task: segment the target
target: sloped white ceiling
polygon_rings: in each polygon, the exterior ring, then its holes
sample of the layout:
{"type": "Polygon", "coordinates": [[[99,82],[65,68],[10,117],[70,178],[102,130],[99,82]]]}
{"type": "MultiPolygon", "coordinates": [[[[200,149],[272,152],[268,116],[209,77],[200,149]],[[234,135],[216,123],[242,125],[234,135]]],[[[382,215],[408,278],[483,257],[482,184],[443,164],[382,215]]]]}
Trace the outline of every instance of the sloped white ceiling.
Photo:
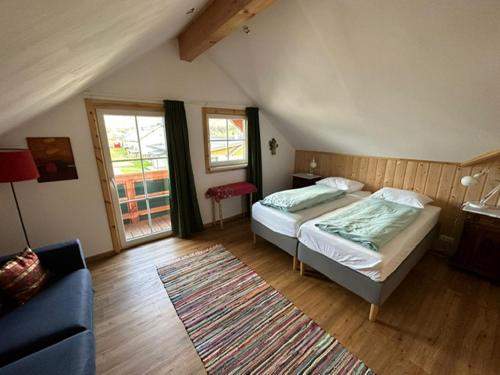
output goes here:
{"type": "Polygon", "coordinates": [[[361,0],[279,0],[249,23],[250,33],[237,32],[213,47],[208,53],[212,60],[231,76],[253,100],[280,122],[282,131],[296,148],[370,155],[407,157],[437,160],[461,161],[485,151],[500,147],[500,0],[445,0],[439,1],[361,0]]]}
{"type": "Polygon", "coordinates": [[[208,0],[42,0],[6,0],[0,2],[0,134],[75,94],[110,70],[127,62],[164,41],[173,38],[197,13],[187,16],[185,12],[192,7],[201,8],[208,0]]]}

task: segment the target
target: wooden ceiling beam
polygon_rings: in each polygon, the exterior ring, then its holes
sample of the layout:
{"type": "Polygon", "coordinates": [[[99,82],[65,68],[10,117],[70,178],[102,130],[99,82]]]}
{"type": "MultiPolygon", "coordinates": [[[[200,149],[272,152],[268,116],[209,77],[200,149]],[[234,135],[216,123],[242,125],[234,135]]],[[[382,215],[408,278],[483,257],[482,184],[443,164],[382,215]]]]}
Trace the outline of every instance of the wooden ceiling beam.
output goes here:
{"type": "Polygon", "coordinates": [[[181,60],[190,62],[235,30],[243,25],[248,20],[270,5],[275,0],[214,0],[197,18],[192,21],[184,31],[178,36],[179,48],[179,52],[181,60]]]}

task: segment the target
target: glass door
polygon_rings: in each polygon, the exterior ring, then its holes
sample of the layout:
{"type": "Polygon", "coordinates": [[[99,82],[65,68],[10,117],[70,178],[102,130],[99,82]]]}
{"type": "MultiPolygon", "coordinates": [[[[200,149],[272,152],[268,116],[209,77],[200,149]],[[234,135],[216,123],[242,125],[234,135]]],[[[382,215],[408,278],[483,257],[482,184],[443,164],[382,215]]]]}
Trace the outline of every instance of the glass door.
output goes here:
{"type": "Polygon", "coordinates": [[[164,117],[162,113],[150,112],[114,110],[99,110],[98,115],[100,131],[104,150],[108,175],[110,179],[115,216],[119,219],[119,231],[122,248],[128,247],[170,234],[171,230],[170,214],[170,189],[164,117]]]}

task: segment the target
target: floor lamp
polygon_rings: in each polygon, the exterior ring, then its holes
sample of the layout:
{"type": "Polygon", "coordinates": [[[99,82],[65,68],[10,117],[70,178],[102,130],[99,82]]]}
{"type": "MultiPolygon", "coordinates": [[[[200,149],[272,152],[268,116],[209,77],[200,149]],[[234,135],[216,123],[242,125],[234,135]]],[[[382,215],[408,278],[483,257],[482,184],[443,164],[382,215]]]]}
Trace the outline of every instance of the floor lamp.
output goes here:
{"type": "Polygon", "coordinates": [[[22,217],[14,187],[13,182],[31,180],[38,178],[39,174],[30,151],[26,149],[0,149],[0,183],[10,183],[16,206],[28,248],[30,245],[26,230],[22,217]]]}

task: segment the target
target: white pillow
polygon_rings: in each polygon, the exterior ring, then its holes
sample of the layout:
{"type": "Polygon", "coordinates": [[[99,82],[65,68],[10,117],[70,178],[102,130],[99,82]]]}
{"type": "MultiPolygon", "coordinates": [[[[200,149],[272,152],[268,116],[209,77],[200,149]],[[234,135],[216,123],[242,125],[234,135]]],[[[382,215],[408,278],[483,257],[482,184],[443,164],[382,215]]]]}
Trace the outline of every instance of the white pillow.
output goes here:
{"type": "Polygon", "coordinates": [[[433,200],[427,196],[413,191],[399,189],[393,188],[385,187],[370,195],[373,197],[418,208],[424,208],[426,204],[432,202],[433,200]]]}
{"type": "Polygon", "coordinates": [[[327,177],[316,182],[316,184],[324,185],[332,187],[337,189],[346,191],[348,193],[359,191],[363,188],[364,184],[360,182],[341,177],[327,177]]]}

